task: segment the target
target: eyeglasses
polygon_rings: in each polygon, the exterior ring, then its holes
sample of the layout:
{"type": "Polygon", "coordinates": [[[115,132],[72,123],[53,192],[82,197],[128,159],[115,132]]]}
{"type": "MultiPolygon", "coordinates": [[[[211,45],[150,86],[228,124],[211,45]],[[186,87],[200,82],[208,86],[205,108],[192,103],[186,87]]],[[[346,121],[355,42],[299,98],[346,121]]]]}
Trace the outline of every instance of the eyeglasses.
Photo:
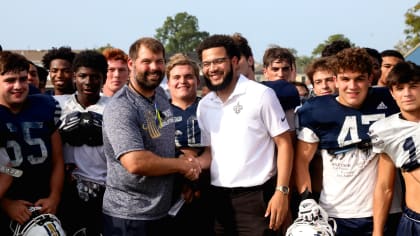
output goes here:
{"type": "Polygon", "coordinates": [[[201,64],[202,68],[209,68],[211,65],[212,64],[216,66],[223,64],[228,58],[224,57],[222,58],[217,58],[211,61],[203,61],[201,64]]]}

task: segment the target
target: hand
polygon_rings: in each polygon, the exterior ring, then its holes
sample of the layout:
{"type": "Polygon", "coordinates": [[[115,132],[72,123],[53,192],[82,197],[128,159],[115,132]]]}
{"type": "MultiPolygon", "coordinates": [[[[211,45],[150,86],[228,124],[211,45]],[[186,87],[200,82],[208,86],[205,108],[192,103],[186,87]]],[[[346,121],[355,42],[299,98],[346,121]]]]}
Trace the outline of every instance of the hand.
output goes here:
{"type": "Polygon", "coordinates": [[[78,169],[76,165],[73,163],[68,163],[66,164],[65,165],[65,181],[69,183],[70,183],[75,180],[75,179],[72,173],[73,173],[74,170],[78,169]]]}
{"type": "Polygon", "coordinates": [[[40,212],[43,214],[49,213],[52,214],[56,214],[57,208],[59,203],[59,199],[56,199],[52,197],[47,198],[39,199],[35,204],[36,207],[41,207],[40,212]]]}
{"type": "Polygon", "coordinates": [[[16,200],[4,199],[2,205],[3,209],[10,218],[15,221],[22,225],[29,220],[32,214],[29,210],[28,208],[34,205],[30,202],[22,200],[16,200]]]}
{"type": "Polygon", "coordinates": [[[201,172],[201,167],[199,162],[198,159],[190,155],[182,155],[179,157],[184,163],[184,167],[182,173],[184,176],[186,178],[192,181],[196,180],[198,179],[201,172]]]}
{"type": "Polygon", "coordinates": [[[185,201],[188,203],[192,202],[192,201],[194,197],[194,192],[192,188],[186,184],[184,184],[183,187],[182,191],[182,195],[185,201]]]}
{"type": "Polygon", "coordinates": [[[180,150],[182,154],[186,155],[190,155],[196,157],[197,157],[199,152],[199,149],[190,147],[180,147],[179,150],[180,150]]]}
{"type": "Polygon", "coordinates": [[[270,217],[270,219],[269,228],[275,231],[279,230],[281,225],[285,221],[288,211],[288,196],[283,194],[279,191],[275,191],[274,195],[272,197],[269,202],[266,210],[265,217],[271,216],[270,217]]]}

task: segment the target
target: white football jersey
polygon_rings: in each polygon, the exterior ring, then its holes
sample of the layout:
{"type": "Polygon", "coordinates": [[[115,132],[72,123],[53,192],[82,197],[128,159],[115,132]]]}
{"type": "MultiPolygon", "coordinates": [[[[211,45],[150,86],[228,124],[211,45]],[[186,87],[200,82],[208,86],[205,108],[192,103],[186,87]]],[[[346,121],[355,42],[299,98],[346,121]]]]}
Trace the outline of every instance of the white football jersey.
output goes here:
{"type": "Polygon", "coordinates": [[[399,113],[378,121],[371,125],[369,130],[369,134],[372,140],[373,150],[376,153],[384,153],[388,154],[398,168],[402,168],[403,170],[408,171],[415,169],[420,166],[420,122],[413,122],[402,119],[400,113],[399,113]]]}

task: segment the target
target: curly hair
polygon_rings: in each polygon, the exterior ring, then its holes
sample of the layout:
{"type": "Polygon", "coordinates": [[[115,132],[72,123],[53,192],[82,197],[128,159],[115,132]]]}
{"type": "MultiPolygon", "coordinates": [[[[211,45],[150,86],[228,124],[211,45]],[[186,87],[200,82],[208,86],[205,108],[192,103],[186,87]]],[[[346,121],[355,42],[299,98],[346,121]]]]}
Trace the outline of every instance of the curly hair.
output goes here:
{"type": "Polygon", "coordinates": [[[370,57],[366,50],[362,48],[347,48],[337,53],[330,62],[335,74],[348,70],[350,71],[357,72],[366,73],[370,75],[372,71],[372,62],[370,57]]]}
{"type": "Polygon", "coordinates": [[[63,47],[56,48],[54,47],[45,54],[42,59],[42,63],[45,69],[49,70],[50,68],[51,61],[55,60],[56,59],[60,59],[68,61],[71,65],[73,61],[76,54],[77,53],[74,53],[70,47],[61,46],[63,47]]]}
{"type": "Polygon", "coordinates": [[[226,51],[227,54],[230,59],[236,56],[239,60],[241,54],[239,50],[232,37],[227,35],[220,35],[216,34],[209,37],[205,39],[200,43],[196,49],[196,51],[200,61],[202,62],[202,52],[207,49],[219,47],[223,47],[226,51]]]}
{"type": "Polygon", "coordinates": [[[72,71],[75,72],[81,67],[86,67],[91,68],[98,71],[103,75],[104,79],[106,78],[108,65],[107,62],[106,58],[102,54],[97,51],[93,50],[86,50],[78,53],[75,57],[72,66],[72,71]]]}

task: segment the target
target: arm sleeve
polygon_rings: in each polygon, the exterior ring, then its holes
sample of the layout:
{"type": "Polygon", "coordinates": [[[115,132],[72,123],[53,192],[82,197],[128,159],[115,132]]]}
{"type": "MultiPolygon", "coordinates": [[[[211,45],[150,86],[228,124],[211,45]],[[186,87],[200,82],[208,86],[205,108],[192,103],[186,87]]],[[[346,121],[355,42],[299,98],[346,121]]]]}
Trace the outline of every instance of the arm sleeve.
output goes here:
{"type": "Polygon", "coordinates": [[[131,151],[141,150],[145,149],[143,141],[143,133],[146,131],[142,124],[137,117],[137,116],[140,111],[129,106],[115,103],[109,103],[104,111],[103,120],[103,132],[104,138],[107,138],[114,151],[115,157],[117,160],[124,154],[131,151]]]}
{"type": "Polygon", "coordinates": [[[200,129],[201,145],[204,146],[210,146],[211,142],[210,134],[205,126],[205,122],[203,119],[203,108],[201,101],[198,105],[196,113],[197,117],[197,119],[200,129]]]}
{"type": "Polygon", "coordinates": [[[297,138],[302,141],[310,143],[315,143],[320,141],[319,138],[315,132],[312,124],[313,122],[310,103],[308,100],[307,103],[299,109],[297,111],[296,118],[297,134],[297,138]]]}
{"type": "Polygon", "coordinates": [[[368,133],[371,139],[372,145],[372,151],[375,153],[383,153],[384,151],[384,142],[380,136],[381,132],[380,133],[381,122],[376,122],[372,124],[369,129],[369,133],[368,133]]]}
{"type": "Polygon", "coordinates": [[[261,101],[261,108],[262,106],[261,113],[262,119],[267,128],[269,132],[271,137],[273,137],[288,131],[290,127],[285,113],[276,96],[274,91],[271,89],[267,89],[263,94],[261,101]]]}

